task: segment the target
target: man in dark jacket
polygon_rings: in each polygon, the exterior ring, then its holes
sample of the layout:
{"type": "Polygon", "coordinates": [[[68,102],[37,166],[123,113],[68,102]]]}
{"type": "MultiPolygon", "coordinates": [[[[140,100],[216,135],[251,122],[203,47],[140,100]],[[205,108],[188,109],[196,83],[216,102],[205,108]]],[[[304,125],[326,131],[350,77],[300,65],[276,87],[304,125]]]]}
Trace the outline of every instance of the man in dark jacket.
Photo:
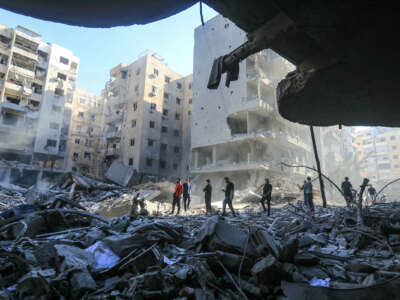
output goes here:
{"type": "Polygon", "coordinates": [[[212,187],[210,183],[210,179],[207,179],[206,181],[207,183],[205,187],[203,189],[204,194],[205,192],[205,197],[206,213],[210,213],[212,212],[211,205],[212,187]]]}
{"type": "Polygon", "coordinates": [[[226,215],[226,205],[228,204],[229,207],[232,212],[233,216],[236,216],[236,214],[233,207],[232,200],[233,202],[234,192],[234,184],[230,181],[228,177],[225,177],[224,179],[226,184],[226,188],[222,190],[225,194],[225,197],[223,203],[223,208],[222,215],[226,215]]]}
{"type": "Polygon", "coordinates": [[[263,195],[261,201],[262,206],[265,213],[267,211],[265,205],[265,201],[267,201],[268,211],[268,216],[270,216],[270,204],[272,196],[272,186],[269,182],[269,179],[265,179],[265,183],[263,189],[263,195]]]}
{"type": "Polygon", "coordinates": [[[352,202],[353,202],[353,194],[352,192],[353,188],[351,182],[350,182],[348,177],[345,177],[345,181],[343,182],[342,183],[341,188],[346,200],[347,207],[350,207],[352,202]]]}
{"type": "Polygon", "coordinates": [[[186,212],[188,208],[189,211],[190,201],[191,186],[188,178],[186,178],[185,183],[183,185],[183,201],[185,213],[186,212]]]}

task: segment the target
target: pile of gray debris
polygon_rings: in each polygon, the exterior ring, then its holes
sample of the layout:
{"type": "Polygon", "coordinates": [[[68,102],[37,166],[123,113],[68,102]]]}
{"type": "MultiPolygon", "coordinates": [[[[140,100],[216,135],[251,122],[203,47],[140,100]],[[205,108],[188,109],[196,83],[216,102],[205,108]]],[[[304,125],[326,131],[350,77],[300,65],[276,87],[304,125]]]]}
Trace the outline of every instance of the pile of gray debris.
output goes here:
{"type": "Polygon", "coordinates": [[[364,226],[356,226],[356,212],[342,207],[317,208],[314,215],[309,214],[300,203],[273,210],[271,217],[250,211],[241,213],[238,217],[227,217],[199,215],[184,217],[163,216],[104,218],[86,211],[78,204],[71,200],[51,208],[33,209],[19,206],[13,215],[4,215],[0,221],[0,299],[232,299],[386,299],[400,299],[397,291],[400,286],[400,227],[395,226],[400,220],[400,206],[395,203],[375,205],[364,210],[364,226]]]}

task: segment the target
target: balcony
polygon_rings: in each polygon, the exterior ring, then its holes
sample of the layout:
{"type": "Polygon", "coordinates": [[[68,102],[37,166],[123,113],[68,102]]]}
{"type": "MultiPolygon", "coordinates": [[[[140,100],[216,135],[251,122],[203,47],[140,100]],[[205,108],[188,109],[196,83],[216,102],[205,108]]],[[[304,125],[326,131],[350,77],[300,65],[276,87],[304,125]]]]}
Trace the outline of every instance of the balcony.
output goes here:
{"type": "Polygon", "coordinates": [[[25,111],[25,107],[8,101],[5,101],[0,104],[0,106],[1,110],[14,112],[15,113],[24,113],[25,111]]]}
{"type": "Polygon", "coordinates": [[[102,150],[102,154],[105,156],[119,156],[120,150],[120,148],[118,147],[114,148],[107,148],[109,149],[102,150]]]}
{"type": "Polygon", "coordinates": [[[274,112],[274,110],[273,106],[262,99],[260,97],[254,96],[253,98],[245,99],[247,100],[243,101],[241,106],[239,110],[235,111],[235,112],[248,110],[246,111],[256,111],[265,114],[269,114],[274,112]]]}
{"type": "Polygon", "coordinates": [[[9,55],[10,51],[10,47],[11,48],[9,44],[6,44],[2,42],[0,42],[0,53],[7,55],[9,55]]]}
{"type": "Polygon", "coordinates": [[[21,75],[29,78],[32,79],[35,77],[35,73],[32,71],[28,69],[20,67],[14,65],[10,65],[10,67],[9,71],[13,73],[19,74],[21,75]]]}
{"type": "Polygon", "coordinates": [[[38,62],[38,54],[36,53],[31,52],[29,48],[26,48],[20,45],[15,45],[13,48],[13,52],[25,57],[29,58],[30,59],[36,61],[34,62],[38,62]]]}
{"type": "Polygon", "coordinates": [[[16,28],[16,34],[19,36],[36,44],[38,44],[40,43],[41,35],[38,34],[22,26],[18,25],[16,28]]]}
{"type": "Polygon", "coordinates": [[[121,131],[116,131],[118,132],[108,132],[107,135],[107,139],[120,139],[121,137],[121,131]]]}
{"type": "Polygon", "coordinates": [[[7,68],[6,65],[2,64],[0,64],[0,73],[6,73],[7,68]]]}
{"type": "Polygon", "coordinates": [[[5,84],[5,89],[12,93],[13,94],[18,94],[22,91],[23,87],[24,86],[22,86],[10,81],[6,81],[5,84]]]}
{"type": "Polygon", "coordinates": [[[33,100],[37,102],[40,102],[42,99],[42,94],[37,93],[33,92],[30,96],[29,99],[33,100]]]}

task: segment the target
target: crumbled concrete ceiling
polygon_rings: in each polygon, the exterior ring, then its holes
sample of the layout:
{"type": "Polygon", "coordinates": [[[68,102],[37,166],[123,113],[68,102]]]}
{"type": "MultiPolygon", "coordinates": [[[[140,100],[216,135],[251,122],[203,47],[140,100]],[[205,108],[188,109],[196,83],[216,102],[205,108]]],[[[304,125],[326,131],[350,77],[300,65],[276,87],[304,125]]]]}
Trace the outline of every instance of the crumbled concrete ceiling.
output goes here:
{"type": "MultiPolygon", "coordinates": [[[[399,27],[396,11],[390,2],[333,0],[263,0],[203,0],[206,4],[212,7],[250,34],[280,14],[284,14],[292,20],[294,25],[274,38],[269,46],[297,66],[302,71],[283,82],[280,87],[278,105],[281,115],[289,120],[305,124],[326,126],[335,124],[360,125],[400,126],[400,119],[396,116],[400,109],[400,76],[398,76],[400,53],[397,48],[399,27]]],[[[198,1],[186,0],[167,1],[115,0],[111,2],[88,0],[84,1],[24,0],[0,0],[0,7],[35,17],[69,24],[93,27],[106,27],[135,24],[144,24],[167,17],[187,8],[198,1]]]]}

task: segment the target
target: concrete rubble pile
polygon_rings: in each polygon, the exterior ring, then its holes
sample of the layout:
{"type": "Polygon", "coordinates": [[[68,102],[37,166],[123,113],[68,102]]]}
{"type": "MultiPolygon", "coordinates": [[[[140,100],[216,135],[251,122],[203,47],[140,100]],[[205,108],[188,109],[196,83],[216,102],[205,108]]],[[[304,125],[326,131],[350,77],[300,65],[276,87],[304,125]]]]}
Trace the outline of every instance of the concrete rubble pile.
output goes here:
{"type": "Polygon", "coordinates": [[[56,206],[41,203],[41,210],[26,206],[16,206],[12,215],[3,211],[0,223],[0,299],[224,299],[369,299],[365,295],[379,299],[400,299],[396,292],[400,286],[400,213],[400,205],[393,203],[375,205],[364,209],[364,226],[356,225],[356,212],[342,207],[317,208],[314,215],[309,214],[301,202],[276,209],[270,217],[258,212],[243,212],[237,217],[229,217],[198,215],[179,217],[157,215],[143,216],[136,214],[109,219],[87,212],[83,206],[67,198],[56,206]]]}

